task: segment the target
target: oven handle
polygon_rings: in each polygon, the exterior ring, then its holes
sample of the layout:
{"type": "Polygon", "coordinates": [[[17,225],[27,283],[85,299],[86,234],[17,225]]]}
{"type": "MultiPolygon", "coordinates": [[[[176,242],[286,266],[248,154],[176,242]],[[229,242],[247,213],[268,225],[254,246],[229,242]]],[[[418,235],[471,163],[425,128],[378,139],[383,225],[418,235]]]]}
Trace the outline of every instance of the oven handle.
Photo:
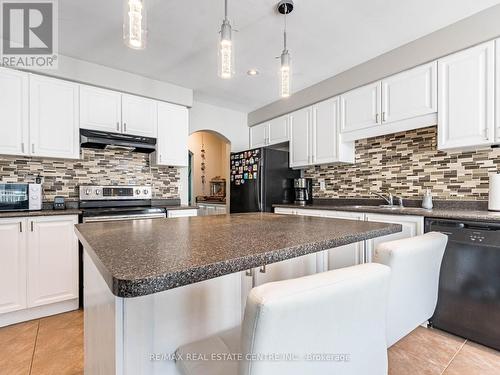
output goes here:
{"type": "Polygon", "coordinates": [[[83,218],[83,223],[97,222],[116,221],[121,221],[141,219],[165,218],[166,218],[166,213],[158,213],[156,214],[152,214],[132,215],[127,215],[119,216],[121,215],[109,216],[105,216],[91,217],[83,218]]]}

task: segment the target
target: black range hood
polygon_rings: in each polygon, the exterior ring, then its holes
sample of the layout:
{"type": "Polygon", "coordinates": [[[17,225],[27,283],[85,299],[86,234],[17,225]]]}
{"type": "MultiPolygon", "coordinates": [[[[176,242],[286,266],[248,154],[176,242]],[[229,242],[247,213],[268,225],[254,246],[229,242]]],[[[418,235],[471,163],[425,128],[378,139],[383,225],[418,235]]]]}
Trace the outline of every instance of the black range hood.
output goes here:
{"type": "Polygon", "coordinates": [[[147,137],[137,136],[125,134],[105,132],[92,130],[80,129],[80,143],[82,148],[103,149],[116,149],[127,150],[131,152],[150,153],[154,152],[156,148],[156,139],[147,137]]]}

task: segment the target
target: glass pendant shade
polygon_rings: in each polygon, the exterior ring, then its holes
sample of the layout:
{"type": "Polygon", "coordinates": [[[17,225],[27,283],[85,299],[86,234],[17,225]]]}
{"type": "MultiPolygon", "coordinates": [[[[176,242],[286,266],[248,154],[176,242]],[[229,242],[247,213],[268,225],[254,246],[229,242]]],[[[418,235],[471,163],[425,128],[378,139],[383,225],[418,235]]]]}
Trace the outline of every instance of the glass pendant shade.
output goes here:
{"type": "Polygon", "coordinates": [[[132,49],[145,49],[147,42],[147,25],[145,0],[125,0],[124,5],[123,39],[125,44],[132,49]]]}
{"type": "Polygon", "coordinates": [[[222,24],[220,34],[220,40],[218,48],[218,77],[225,79],[231,79],[234,75],[234,65],[235,67],[234,58],[234,46],[232,38],[232,29],[229,22],[226,18],[222,24]]]}
{"type": "Polygon", "coordinates": [[[290,96],[291,92],[291,58],[288,50],[283,50],[281,56],[280,79],[280,95],[282,98],[286,98],[290,96]]]}

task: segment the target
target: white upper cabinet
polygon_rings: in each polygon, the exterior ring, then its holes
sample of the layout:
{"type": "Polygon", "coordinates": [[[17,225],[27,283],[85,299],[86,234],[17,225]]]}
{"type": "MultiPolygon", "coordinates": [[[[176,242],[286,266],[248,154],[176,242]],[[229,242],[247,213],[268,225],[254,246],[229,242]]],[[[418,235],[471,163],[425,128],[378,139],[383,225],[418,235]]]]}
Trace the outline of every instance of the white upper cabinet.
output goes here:
{"type": "Polygon", "coordinates": [[[264,147],[270,145],[277,144],[289,141],[289,116],[285,115],[274,119],[268,122],[252,126],[249,131],[250,135],[250,148],[264,147]]]}
{"type": "Polygon", "coordinates": [[[290,115],[290,166],[293,168],[298,168],[315,165],[342,162],[354,162],[354,142],[349,142],[345,143],[341,142],[341,136],[339,132],[339,96],[319,103],[311,107],[295,112],[290,115]]]}
{"type": "Polygon", "coordinates": [[[263,147],[267,145],[267,134],[269,126],[268,122],[263,124],[255,125],[250,128],[250,148],[254,148],[263,147]]]}
{"type": "Polygon", "coordinates": [[[381,118],[380,119],[381,97],[382,83],[379,81],[369,85],[361,87],[341,95],[341,132],[343,133],[368,128],[380,124],[381,118]]]}
{"type": "Polygon", "coordinates": [[[79,159],[79,87],[76,83],[30,74],[30,142],[29,148],[31,156],[75,159],[79,159]]]}
{"type": "Polygon", "coordinates": [[[387,123],[399,121],[408,119],[437,112],[437,61],[421,66],[390,77],[382,81],[382,122],[387,123]]]}
{"type": "Polygon", "coordinates": [[[289,116],[281,116],[270,121],[268,126],[269,126],[267,141],[269,145],[282,143],[289,141],[289,116]]]}
{"type": "Polygon", "coordinates": [[[155,163],[159,165],[165,165],[185,167],[188,166],[188,149],[187,145],[188,141],[189,124],[188,117],[188,109],[184,107],[172,104],[162,102],[158,102],[158,112],[157,151],[151,156],[156,158],[155,163]]]}
{"type": "Polygon", "coordinates": [[[121,130],[121,94],[117,92],[84,85],[80,85],[80,128],[94,130],[119,133],[121,130]]]}
{"type": "Polygon", "coordinates": [[[25,240],[26,220],[21,218],[0,219],[0,314],[14,311],[26,308],[26,255],[25,240]]]}
{"type": "Polygon", "coordinates": [[[157,105],[156,101],[136,96],[126,94],[122,94],[122,133],[155,138],[157,134],[157,105]]]}
{"type": "Polygon", "coordinates": [[[339,136],[338,128],[339,118],[339,98],[334,98],[315,105],[313,107],[312,145],[312,162],[315,164],[322,164],[334,162],[338,160],[339,136]]]}
{"type": "Polygon", "coordinates": [[[75,216],[51,216],[49,217],[38,217],[28,220],[29,233],[27,262],[28,266],[28,306],[33,307],[78,298],[78,241],[74,231],[74,225],[79,222],[75,216]]]}
{"type": "Polygon", "coordinates": [[[0,68],[0,154],[19,155],[25,155],[28,153],[29,135],[29,116],[28,109],[29,93],[28,89],[29,85],[28,74],[10,69],[0,68]]]}
{"type": "Polygon", "coordinates": [[[438,88],[439,92],[438,125],[439,137],[438,135],[438,149],[450,149],[486,145],[494,143],[495,115],[495,89],[494,85],[495,59],[495,43],[491,41],[443,58],[438,61],[439,71],[439,81],[438,88]]]}
{"type": "Polygon", "coordinates": [[[295,168],[304,167],[310,165],[311,161],[311,136],[312,110],[311,107],[305,108],[290,114],[290,160],[289,158],[290,167],[295,168]]]}

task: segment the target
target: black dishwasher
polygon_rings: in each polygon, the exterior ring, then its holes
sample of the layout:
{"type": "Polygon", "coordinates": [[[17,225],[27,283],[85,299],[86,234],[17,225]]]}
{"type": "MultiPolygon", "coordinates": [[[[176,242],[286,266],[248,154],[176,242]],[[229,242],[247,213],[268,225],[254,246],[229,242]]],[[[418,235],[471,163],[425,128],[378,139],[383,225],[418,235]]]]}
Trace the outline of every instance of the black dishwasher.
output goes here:
{"type": "Polygon", "coordinates": [[[438,301],[436,310],[429,322],[431,326],[471,340],[484,345],[500,350],[500,223],[487,223],[426,218],[425,223],[425,232],[438,231],[448,235],[449,241],[443,259],[440,275],[438,301]]]}

